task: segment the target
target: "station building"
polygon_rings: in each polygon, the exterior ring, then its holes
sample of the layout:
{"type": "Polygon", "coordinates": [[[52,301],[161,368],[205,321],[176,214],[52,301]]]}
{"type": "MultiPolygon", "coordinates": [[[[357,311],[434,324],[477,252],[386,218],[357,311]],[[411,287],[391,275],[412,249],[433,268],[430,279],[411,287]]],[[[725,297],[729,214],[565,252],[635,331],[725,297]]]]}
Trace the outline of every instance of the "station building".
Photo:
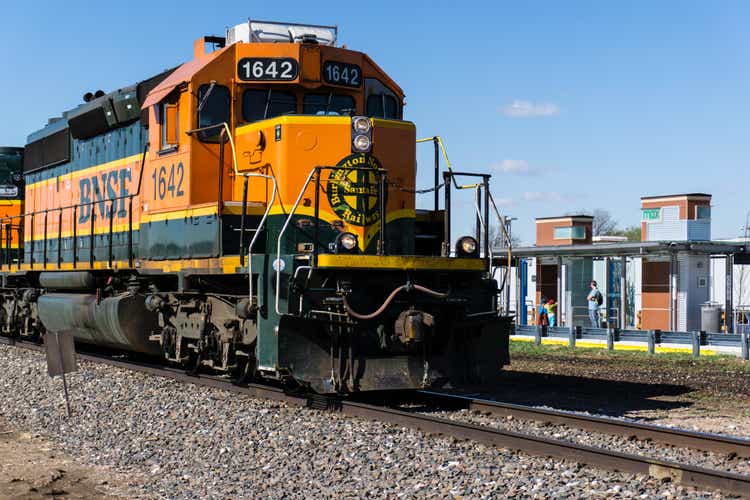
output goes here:
{"type": "Polygon", "coordinates": [[[593,237],[593,217],[584,214],[537,218],[535,246],[514,249],[515,275],[510,288],[519,324],[533,324],[540,300],[554,298],[558,304],[558,325],[590,327],[587,301],[591,280],[597,281],[605,303],[599,308],[600,326],[627,329],[658,329],[664,331],[735,331],[738,324],[746,328],[746,295],[750,296],[750,286],[743,292],[750,262],[744,241],[711,241],[711,195],[701,193],[641,197],[641,242],[631,242],[622,237],[593,237]]]}

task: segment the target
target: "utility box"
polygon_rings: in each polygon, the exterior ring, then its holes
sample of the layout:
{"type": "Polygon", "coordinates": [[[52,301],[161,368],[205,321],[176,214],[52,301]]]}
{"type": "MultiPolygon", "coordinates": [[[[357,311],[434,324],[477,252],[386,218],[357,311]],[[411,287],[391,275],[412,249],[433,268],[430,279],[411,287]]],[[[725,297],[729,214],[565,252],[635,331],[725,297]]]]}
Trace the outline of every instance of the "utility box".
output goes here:
{"type": "Polygon", "coordinates": [[[722,308],[721,304],[713,302],[706,302],[701,307],[701,326],[700,330],[711,333],[716,333],[721,331],[721,318],[722,308]]]}

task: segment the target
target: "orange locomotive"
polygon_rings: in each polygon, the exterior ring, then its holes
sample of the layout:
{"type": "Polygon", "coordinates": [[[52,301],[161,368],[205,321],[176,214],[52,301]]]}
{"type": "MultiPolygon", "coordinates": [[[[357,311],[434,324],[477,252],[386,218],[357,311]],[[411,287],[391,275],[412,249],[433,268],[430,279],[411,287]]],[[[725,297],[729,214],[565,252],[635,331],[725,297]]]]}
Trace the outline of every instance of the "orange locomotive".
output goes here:
{"type": "MultiPolygon", "coordinates": [[[[321,393],[423,387],[463,381],[479,382],[496,377],[507,360],[509,321],[497,316],[497,286],[479,249],[480,236],[460,238],[453,254],[448,220],[443,211],[426,214],[435,224],[421,224],[415,205],[415,126],[402,118],[404,92],[367,55],[335,46],[336,28],[250,21],[229,29],[226,38],[206,37],[196,40],[193,61],[117,92],[86,94],[82,103],[29,137],[24,162],[26,204],[23,217],[6,219],[24,231],[24,256],[4,265],[3,331],[33,337],[48,331],[72,331],[78,341],[160,356],[193,370],[206,367],[244,377],[262,377],[301,384],[321,393]]],[[[448,172],[445,185],[447,205],[452,176],[448,172]]]]}

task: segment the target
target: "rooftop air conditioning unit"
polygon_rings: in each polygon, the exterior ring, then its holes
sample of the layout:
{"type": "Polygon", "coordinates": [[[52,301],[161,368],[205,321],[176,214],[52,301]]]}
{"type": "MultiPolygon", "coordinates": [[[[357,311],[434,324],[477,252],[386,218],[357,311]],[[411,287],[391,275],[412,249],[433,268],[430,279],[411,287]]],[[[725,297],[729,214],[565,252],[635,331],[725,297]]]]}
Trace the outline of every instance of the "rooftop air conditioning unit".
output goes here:
{"type": "Polygon", "coordinates": [[[296,43],[313,40],[322,45],[335,46],[337,38],[337,27],[331,26],[310,25],[264,21],[249,20],[246,22],[227,29],[226,36],[227,46],[237,42],[250,43],[296,43]]]}

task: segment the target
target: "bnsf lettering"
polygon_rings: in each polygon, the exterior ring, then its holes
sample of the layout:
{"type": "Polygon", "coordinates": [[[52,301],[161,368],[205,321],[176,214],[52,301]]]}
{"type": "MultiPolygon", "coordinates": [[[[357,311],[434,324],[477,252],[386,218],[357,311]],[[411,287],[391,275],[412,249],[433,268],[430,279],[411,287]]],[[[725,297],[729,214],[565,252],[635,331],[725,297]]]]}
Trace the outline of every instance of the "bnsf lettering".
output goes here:
{"type": "Polygon", "coordinates": [[[103,173],[99,175],[81,179],[79,182],[80,200],[79,216],[78,223],[85,223],[90,220],[93,206],[101,218],[111,218],[110,200],[120,197],[115,203],[118,218],[123,218],[127,216],[125,205],[126,198],[129,194],[128,183],[133,179],[130,169],[126,168],[103,173]]]}
{"type": "Polygon", "coordinates": [[[170,167],[162,166],[152,172],[153,190],[153,200],[162,200],[168,197],[182,197],[184,194],[183,186],[185,170],[182,163],[178,163],[176,167],[173,163],[170,167]]]}

